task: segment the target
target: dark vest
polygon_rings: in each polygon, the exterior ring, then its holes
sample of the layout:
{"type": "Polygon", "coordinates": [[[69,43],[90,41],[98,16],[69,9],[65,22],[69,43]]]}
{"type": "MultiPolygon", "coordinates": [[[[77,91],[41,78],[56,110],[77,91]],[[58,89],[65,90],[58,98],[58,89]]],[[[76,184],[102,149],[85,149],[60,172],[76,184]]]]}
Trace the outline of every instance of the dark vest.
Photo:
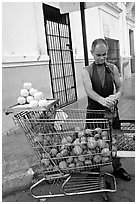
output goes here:
{"type": "MultiPolygon", "coordinates": [[[[112,94],[113,94],[114,90],[113,80],[112,73],[107,64],[105,62],[104,66],[105,64],[105,79],[103,88],[99,77],[97,71],[95,61],[92,65],[92,67],[90,67],[91,65],[87,67],[87,70],[89,73],[92,84],[93,90],[101,96],[105,98],[106,97],[107,97],[112,94]],[[91,71],[92,73],[92,74],[90,73],[91,71]]],[[[106,108],[103,106],[99,103],[95,101],[89,97],[88,98],[88,105],[87,109],[96,110],[103,110],[106,108]]]]}

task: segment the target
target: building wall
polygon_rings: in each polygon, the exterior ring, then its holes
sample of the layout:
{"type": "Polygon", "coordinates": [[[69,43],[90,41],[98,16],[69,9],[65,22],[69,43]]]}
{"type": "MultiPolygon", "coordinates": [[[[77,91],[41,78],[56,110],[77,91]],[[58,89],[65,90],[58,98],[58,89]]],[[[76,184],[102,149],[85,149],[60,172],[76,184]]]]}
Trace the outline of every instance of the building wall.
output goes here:
{"type": "MultiPolygon", "coordinates": [[[[43,92],[45,98],[52,98],[51,85],[49,70],[49,69],[48,65],[36,65],[35,63],[35,66],[27,66],[4,68],[2,70],[2,106],[3,110],[5,109],[9,106],[11,106],[17,104],[17,99],[20,94],[20,91],[23,87],[23,83],[26,82],[31,82],[33,87],[43,92]]],[[[2,122],[3,120],[2,126],[3,132],[13,127],[14,126],[11,115],[5,116],[4,111],[3,111],[2,116],[2,122]]]]}
{"type": "MultiPolygon", "coordinates": [[[[46,40],[45,35],[44,21],[42,7],[42,3],[28,2],[3,2],[2,5],[2,67],[2,109],[6,108],[7,106],[11,106],[17,103],[17,99],[19,95],[24,82],[32,82],[33,87],[39,90],[43,91],[46,98],[52,98],[50,76],[48,62],[49,64],[49,58],[47,54],[46,40]]],[[[12,119],[12,115],[5,116],[3,109],[2,116],[2,131],[4,132],[14,126],[12,119]]]]}
{"type": "Polygon", "coordinates": [[[29,2],[3,2],[2,5],[2,40],[3,42],[2,47],[2,51],[3,63],[6,62],[15,62],[30,61],[37,60],[39,56],[43,59],[47,59],[47,51],[45,35],[44,20],[43,16],[42,5],[41,3],[29,2]]]}
{"type": "MultiPolygon", "coordinates": [[[[3,108],[9,105],[13,105],[16,101],[18,95],[23,82],[27,81],[31,81],[36,88],[41,89],[45,93],[46,97],[52,97],[50,77],[48,68],[49,58],[47,54],[47,50],[45,34],[44,19],[42,7],[42,2],[3,2],[2,5],[2,72],[2,102],[3,108]]],[[[123,76],[129,76],[131,72],[130,63],[129,33],[129,29],[134,30],[134,22],[130,19],[126,19],[126,3],[118,2],[120,9],[114,9],[113,7],[104,5],[92,8],[85,9],[85,11],[88,51],[89,61],[93,60],[90,50],[91,44],[94,39],[100,37],[109,37],[120,41],[120,47],[121,67],[123,76]]],[[[73,50],[75,66],[78,99],[85,97],[85,93],[82,81],[81,74],[84,63],[84,55],[82,33],[81,20],[80,11],[70,12],[70,20],[72,39],[73,50]]],[[[59,3],[53,2],[55,3],[47,3],[50,5],[59,8],[59,3]]],[[[4,124],[6,120],[2,122],[4,124]]]]}

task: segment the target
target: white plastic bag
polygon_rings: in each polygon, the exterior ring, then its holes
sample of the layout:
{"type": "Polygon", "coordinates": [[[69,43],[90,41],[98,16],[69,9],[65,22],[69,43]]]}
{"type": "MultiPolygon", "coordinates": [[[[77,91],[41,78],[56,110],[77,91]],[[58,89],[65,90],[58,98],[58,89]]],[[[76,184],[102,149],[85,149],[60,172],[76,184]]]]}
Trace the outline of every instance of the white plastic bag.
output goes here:
{"type": "Polygon", "coordinates": [[[54,127],[57,131],[62,129],[62,127],[61,126],[68,117],[68,116],[63,110],[59,109],[56,114],[55,119],[56,120],[54,124],[54,127]]]}

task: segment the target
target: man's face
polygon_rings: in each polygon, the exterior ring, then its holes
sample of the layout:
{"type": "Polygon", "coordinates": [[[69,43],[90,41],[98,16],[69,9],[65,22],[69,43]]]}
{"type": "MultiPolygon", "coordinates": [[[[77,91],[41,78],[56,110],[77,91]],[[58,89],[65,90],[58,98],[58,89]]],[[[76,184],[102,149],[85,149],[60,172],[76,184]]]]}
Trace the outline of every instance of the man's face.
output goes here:
{"type": "Polygon", "coordinates": [[[98,44],[97,46],[96,44],[95,50],[94,48],[93,52],[91,52],[94,58],[95,62],[95,63],[100,65],[104,63],[106,61],[107,57],[107,50],[108,50],[106,45],[104,44],[98,44]]]}

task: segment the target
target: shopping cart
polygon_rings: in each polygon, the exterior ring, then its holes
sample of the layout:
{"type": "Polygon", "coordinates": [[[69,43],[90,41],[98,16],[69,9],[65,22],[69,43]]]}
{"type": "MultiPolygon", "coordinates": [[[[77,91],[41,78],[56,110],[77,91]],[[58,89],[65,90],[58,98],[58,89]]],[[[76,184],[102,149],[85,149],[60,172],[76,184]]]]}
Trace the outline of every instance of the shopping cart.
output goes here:
{"type": "MultiPolygon", "coordinates": [[[[49,197],[55,197],[59,196],[83,194],[98,192],[116,192],[116,181],[114,176],[108,173],[97,172],[98,169],[104,166],[113,164],[112,163],[113,156],[116,156],[116,149],[113,144],[112,137],[112,123],[111,119],[106,118],[106,111],[91,111],[76,109],[58,109],[54,102],[54,105],[46,108],[29,109],[23,110],[17,113],[11,107],[9,112],[12,112],[14,121],[23,129],[38,159],[43,178],[31,186],[30,190],[33,197],[37,199],[45,199],[49,197]],[[43,193],[38,194],[37,191],[41,185],[46,187],[43,193]],[[90,114],[91,118],[87,120],[87,114],[90,114]],[[101,133],[103,138],[104,143],[101,143],[101,133]],[[97,140],[100,140],[100,146],[98,146],[97,140]]],[[[103,196],[106,201],[107,197],[103,196]]]]}

